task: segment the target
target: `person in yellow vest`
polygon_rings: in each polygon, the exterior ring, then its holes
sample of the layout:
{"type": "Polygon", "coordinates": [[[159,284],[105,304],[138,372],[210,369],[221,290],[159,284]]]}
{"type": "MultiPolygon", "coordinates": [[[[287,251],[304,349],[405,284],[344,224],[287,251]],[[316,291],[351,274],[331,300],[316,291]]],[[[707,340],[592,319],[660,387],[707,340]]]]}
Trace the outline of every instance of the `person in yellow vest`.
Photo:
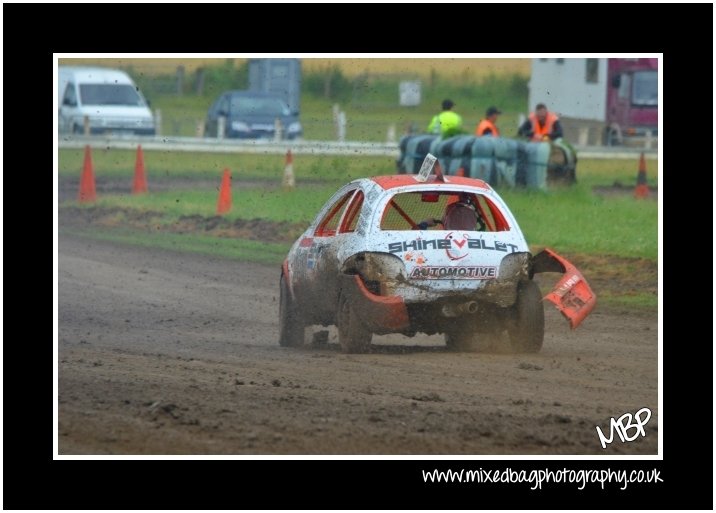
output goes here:
{"type": "Polygon", "coordinates": [[[535,112],[531,113],[526,121],[519,127],[518,135],[527,137],[534,142],[554,140],[563,137],[562,128],[557,115],[548,111],[545,104],[540,103],[536,107],[535,112]]]}
{"type": "Polygon", "coordinates": [[[503,113],[495,107],[492,106],[487,109],[485,119],[481,120],[476,128],[475,135],[480,137],[484,136],[500,137],[499,131],[496,124],[498,116],[503,113]]]}
{"type": "Polygon", "coordinates": [[[462,126],[462,120],[461,116],[451,110],[455,103],[448,99],[447,99],[442,102],[442,107],[443,111],[439,114],[433,117],[427,128],[428,133],[438,134],[445,138],[464,133],[462,126]]]}

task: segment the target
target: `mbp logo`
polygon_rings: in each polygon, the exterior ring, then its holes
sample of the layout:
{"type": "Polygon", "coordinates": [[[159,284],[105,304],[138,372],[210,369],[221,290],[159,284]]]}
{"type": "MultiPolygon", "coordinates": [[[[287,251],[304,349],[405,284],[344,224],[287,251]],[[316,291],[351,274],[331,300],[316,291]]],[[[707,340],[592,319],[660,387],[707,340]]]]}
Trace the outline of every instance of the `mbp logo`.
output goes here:
{"type": "Polygon", "coordinates": [[[616,420],[613,418],[610,419],[610,435],[607,439],[599,426],[596,428],[603,450],[614,440],[614,434],[615,430],[622,442],[630,442],[635,440],[639,435],[646,436],[645,431],[643,426],[647,424],[651,416],[651,411],[646,407],[641,409],[633,416],[628,412],[624,414],[616,420]],[[633,429],[635,431],[630,437],[629,432],[633,429]],[[645,415],[644,419],[641,418],[645,415]]]}

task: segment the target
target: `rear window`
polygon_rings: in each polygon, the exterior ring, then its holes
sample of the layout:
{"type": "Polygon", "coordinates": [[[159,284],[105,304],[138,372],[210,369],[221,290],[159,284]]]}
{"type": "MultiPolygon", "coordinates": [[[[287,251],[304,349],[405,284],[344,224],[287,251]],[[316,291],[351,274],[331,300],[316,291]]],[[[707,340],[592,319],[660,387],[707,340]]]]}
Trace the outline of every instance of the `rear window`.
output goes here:
{"type": "Polygon", "coordinates": [[[499,209],[490,199],[483,195],[452,192],[423,191],[395,194],[388,203],[383,213],[380,225],[381,230],[412,230],[420,228],[420,223],[425,221],[435,226],[427,226],[427,230],[457,229],[469,231],[509,231],[510,227],[499,209]]]}
{"type": "Polygon", "coordinates": [[[126,84],[80,84],[80,94],[82,105],[106,105],[129,106],[144,106],[142,99],[133,86],[126,84]]]}

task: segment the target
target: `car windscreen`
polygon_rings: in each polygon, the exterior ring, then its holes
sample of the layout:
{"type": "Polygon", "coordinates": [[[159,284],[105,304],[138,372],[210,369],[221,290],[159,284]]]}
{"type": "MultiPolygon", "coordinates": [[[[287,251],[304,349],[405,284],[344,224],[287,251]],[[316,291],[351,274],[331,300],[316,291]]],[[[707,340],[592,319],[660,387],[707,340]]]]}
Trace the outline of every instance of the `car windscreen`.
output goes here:
{"type": "Polygon", "coordinates": [[[286,116],[290,114],[288,106],[280,100],[275,98],[253,97],[232,97],[230,107],[231,114],[237,116],[286,116]]]}
{"type": "Polygon", "coordinates": [[[133,86],[126,84],[81,84],[79,88],[81,101],[83,105],[102,105],[125,106],[145,106],[144,102],[133,86]]]}

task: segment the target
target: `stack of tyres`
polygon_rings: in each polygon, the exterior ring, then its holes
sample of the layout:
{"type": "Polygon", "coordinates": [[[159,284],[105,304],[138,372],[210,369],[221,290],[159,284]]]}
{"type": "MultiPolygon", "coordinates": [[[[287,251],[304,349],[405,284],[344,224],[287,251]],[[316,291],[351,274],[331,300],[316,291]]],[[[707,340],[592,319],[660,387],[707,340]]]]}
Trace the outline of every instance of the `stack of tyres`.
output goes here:
{"type": "Polygon", "coordinates": [[[443,140],[436,144],[435,149],[436,153],[434,153],[438,158],[445,173],[449,175],[455,175],[460,168],[463,167],[467,175],[470,164],[471,156],[471,146],[474,140],[474,136],[464,135],[462,136],[456,136],[443,140]]]}
{"type": "Polygon", "coordinates": [[[551,151],[548,164],[547,173],[547,181],[549,185],[572,185],[576,180],[576,165],[577,159],[576,152],[572,146],[567,142],[560,138],[552,142],[551,151]]]}
{"type": "Polygon", "coordinates": [[[548,164],[551,151],[551,146],[549,142],[530,142],[526,144],[527,162],[526,177],[525,184],[527,188],[532,188],[545,190],[547,187],[546,177],[548,164]]]}
{"type": "Polygon", "coordinates": [[[408,135],[401,138],[399,145],[401,155],[397,163],[398,173],[403,174],[405,173],[414,174],[418,172],[427,153],[433,153],[432,149],[440,140],[439,136],[426,134],[424,135],[408,135]]]}
{"type": "Polygon", "coordinates": [[[471,147],[471,156],[469,172],[470,177],[484,180],[493,186],[497,186],[495,174],[494,159],[494,139],[491,137],[476,137],[471,147]]]}
{"type": "Polygon", "coordinates": [[[499,138],[494,138],[494,147],[495,170],[497,182],[502,185],[512,188],[516,186],[518,162],[518,149],[521,143],[513,139],[499,138]]]}

